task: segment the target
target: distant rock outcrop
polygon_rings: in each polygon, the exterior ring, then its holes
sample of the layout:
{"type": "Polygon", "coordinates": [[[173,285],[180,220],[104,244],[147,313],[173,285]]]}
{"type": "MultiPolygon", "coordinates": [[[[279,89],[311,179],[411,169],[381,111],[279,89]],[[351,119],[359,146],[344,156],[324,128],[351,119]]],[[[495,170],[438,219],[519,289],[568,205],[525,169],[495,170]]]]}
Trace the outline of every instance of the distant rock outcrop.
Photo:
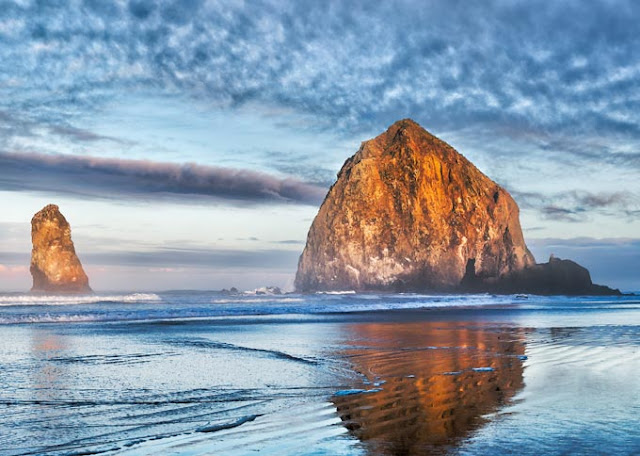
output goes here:
{"type": "MultiPolygon", "coordinates": [[[[502,280],[509,278],[504,286],[510,289],[525,283],[530,284],[551,278],[554,285],[545,285],[541,288],[566,293],[584,293],[592,287],[590,278],[570,267],[535,265],[535,260],[525,244],[519,220],[519,208],[509,193],[482,173],[469,161],[450,146],[429,133],[412,120],[406,119],[397,122],[381,135],[363,143],[357,153],[346,161],[326,197],[310,229],[305,248],[300,258],[295,283],[297,290],[305,292],[336,290],[430,291],[449,292],[483,289],[501,292],[502,280]],[[563,288],[562,282],[567,275],[571,277],[571,285],[563,288]]],[[[515,292],[535,292],[522,289],[515,292]]]]}
{"type": "Polygon", "coordinates": [[[481,278],[474,276],[469,268],[469,275],[465,276],[461,284],[461,290],[468,292],[488,292],[506,294],[525,293],[547,295],[620,295],[620,291],[605,286],[593,284],[589,271],[585,268],[570,260],[564,260],[551,256],[549,262],[534,265],[498,278],[481,278]]]}
{"type": "Polygon", "coordinates": [[[76,254],[71,237],[70,225],[60,212],[58,206],[50,204],[34,215],[32,219],[32,241],[33,245],[30,270],[33,278],[32,292],[77,293],[86,293],[92,291],[89,285],[87,276],[76,254]]]}

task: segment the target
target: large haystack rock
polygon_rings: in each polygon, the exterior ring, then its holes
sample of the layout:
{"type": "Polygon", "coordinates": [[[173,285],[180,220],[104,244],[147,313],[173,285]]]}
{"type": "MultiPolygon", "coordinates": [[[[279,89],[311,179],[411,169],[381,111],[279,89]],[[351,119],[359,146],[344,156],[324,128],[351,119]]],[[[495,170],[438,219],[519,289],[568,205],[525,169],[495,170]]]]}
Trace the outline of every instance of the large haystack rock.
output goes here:
{"type": "Polygon", "coordinates": [[[327,290],[418,289],[451,290],[457,287],[464,276],[469,260],[473,260],[476,275],[489,277],[500,276],[534,264],[534,259],[524,243],[517,205],[509,194],[450,146],[429,133],[413,121],[407,119],[395,123],[384,133],[374,139],[364,142],[357,153],[346,161],[311,227],[305,249],[300,259],[296,283],[297,288],[303,291],[327,290]]]}
{"type": "MultiPolygon", "coordinates": [[[[503,279],[518,276],[508,283],[509,292],[520,283],[531,284],[534,279],[543,278],[557,269],[536,267],[534,258],[525,244],[519,220],[519,208],[509,193],[482,173],[468,160],[450,146],[429,133],[411,119],[395,122],[386,132],[362,144],[357,153],[346,161],[339,173],[336,183],[330,189],[309,231],[306,246],[300,258],[295,283],[297,290],[304,292],[348,290],[419,291],[453,292],[462,291],[485,291],[502,292],[503,279]]],[[[572,282],[570,292],[588,293],[591,286],[590,278],[578,284],[572,282]]],[[[536,287],[527,286],[527,293],[536,287]]]]}

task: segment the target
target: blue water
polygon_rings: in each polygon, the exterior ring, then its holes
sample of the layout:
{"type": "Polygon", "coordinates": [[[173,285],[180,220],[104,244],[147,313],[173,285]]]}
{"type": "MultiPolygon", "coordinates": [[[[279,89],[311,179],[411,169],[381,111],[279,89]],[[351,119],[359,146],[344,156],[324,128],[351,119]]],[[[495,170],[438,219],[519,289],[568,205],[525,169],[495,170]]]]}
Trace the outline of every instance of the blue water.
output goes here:
{"type": "Polygon", "coordinates": [[[559,297],[529,296],[525,299],[519,296],[508,295],[504,296],[483,294],[479,295],[362,294],[344,293],[307,295],[293,294],[269,295],[243,294],[229,294],[217,292],[190,292],[178,291],[159,293],[119,293],[76,296],[55,296],[20,294],[0,294],[0,324],[86,322],[147,321],[205,318],[292,315],[310,315],[408,309],[438,308],[455,309],[502,309],[507,308],[531,311],[607,311],[630,309],[637,309],[640,298],[635,296],[613,297],[559,297]]]}
{"type": "Polygon", "coordinates": [[[640,299],[636,297],[561,297],[381,295],[232,295],[213,292],[168,292],[164,293],[119,293],[69,297],[54,297],[13,294],[0,294],[0,455],[45,454],[231,454],[327,454],[476,454],[640,454],[640,299]]]}

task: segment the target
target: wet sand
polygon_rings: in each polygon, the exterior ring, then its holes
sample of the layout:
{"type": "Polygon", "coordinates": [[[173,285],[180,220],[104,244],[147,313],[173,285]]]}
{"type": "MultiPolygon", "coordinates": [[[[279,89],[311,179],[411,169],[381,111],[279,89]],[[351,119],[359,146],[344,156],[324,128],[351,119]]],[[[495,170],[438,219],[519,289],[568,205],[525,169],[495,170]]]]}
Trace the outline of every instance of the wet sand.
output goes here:
{"type": "Polygon", "coordinates": [[[0,430],[0,455],[46,454],[301,455],[368,455],[639,454],[640,370],[640,301],[629,299],[580,303],[559,299],[551,301],[451,308],[315,314],[253,315],[198,319],[15,325],[0,326],[0,369],[0,430]]]}

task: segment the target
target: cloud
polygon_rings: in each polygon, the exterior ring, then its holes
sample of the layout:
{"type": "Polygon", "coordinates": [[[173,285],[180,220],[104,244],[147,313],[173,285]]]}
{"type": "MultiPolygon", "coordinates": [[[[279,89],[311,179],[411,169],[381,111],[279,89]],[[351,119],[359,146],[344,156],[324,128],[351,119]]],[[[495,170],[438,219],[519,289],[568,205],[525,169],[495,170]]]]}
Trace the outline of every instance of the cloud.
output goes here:
{"type": "Polygon", "coordinates": [[[44,136],[44,129],[52,134],[70,141],[82,143],[102,141],[107,141],[130,146],[133,142],[110,136],[102,135],[86,129],[77,128],[69,125],[53,124],[47,121],[38,121],[26,118],[17,113],[13,113],[6,111],[0,111],[0,140],[0,145],[7,146],[13,137],[31,137],[44,136]]]}
{"type": "Polygon", "coordinates": [[[118,143],[126,143],[123,140],[109,136],[101,135],[85,129],[81,129],[69,126],[54,125],[49,127],[49,130],[53,133],[60,136],[66,137],[74,141],[87,142],[102,141],[106,140],[118,143]]]}
{"type": "Polygon", "coordinates": [[[20,265],[8,266],[0,263],[0,276],[9,276],[13,277],[14,276],[23,275],[29,273],[29,266],[20,265]]]}
{"type": "Polygon", "coordinates": [[[387,124],[409,114],[439,130],[463,124],[494,123],[584,132],[597,128],[600,132],[639,136],[638,105],[640,39],[636,27],[640,4],[631,0],[580,2],[505,2],[497,0],[479,3],[430,1],[352,2],[275,1],[233,2],[212,0],[103,2],[72,0],[65,2],[28,2],[4,5],[0,14],[0,60],[3,71],[0,84],[12,109],[28,110],[36,116],[49,117],[53,107],[61,107],[59,115],[70,114],[79,106],[96,107],[110,99],[114,90],[135,89],[181,93],[229,107],[258,102],[312,114],[326,126],[354,130],[387,124]]]}
{"type": "Polygon", "coordinates": [[[579,222],[584,220],[584,215],[579,211],[563,208],[555,206],[544,206],[541,210],[541,212],[546,219],[569,222],[579,222]]]}
{"type": "Polygon", "coordinates": [[[24,230],[25,226],[29,226],[28,221],[24,223],[12,222],[6,222],[0,221],[0,239],[6,239],[14,236],[18,234],[24,230]]]}
{"type": "MultiPolygon", "coordinates": [[[[278,151],[264,151],[262,155],[264,156],[265,162],[271,168],[279,172],[299,177],[304,180],[328,188],[336,181],[336,170],[332,168],[327,167],[327,163],[318,162],[318,157],[310,154],[296,154],[295,159],[292,160],[292,152],[286,153],[278,151]]],[[[355,151],[344,150],[345,153],[355,153],[355,151]]]]}
{"type": "Polygon", "coordinates": [[[621,206],[626,207],[633,202],[634,199],[630,193],[624,192],[614,192],[612,193],[598,193],[600,194],[587,193],[577,194],[576,197],[582,205],[590,208],[613,207],[621,206]]]}
{"type": "MultiPolygon", "coordinates": [[[[267,271],[285,270],[292,274],[295,270],[300,253],[299,251],[280,249],[245,250],[235,249],[220,249],[204,248],[156,248],[143,251],[139,250],[123,251],[119,252],[107,251],[100,252],[90,251],[79,254],[83,265],[90,267],[114,266],[119,267],[168,268],[174,269],[185,268],[204,268],[225,270],[230,269],[261,269],[267,271]]],[[[0,264],[8,271],[22,271],[21,266],[28,268],[29,261],[29,253],[7,252],[0,252],[0,264]]]]}
{"type": "Polygon", "coordinates": [[[189,163],[181,164],[156,162],[141,160],[110,159],[94,157],[29,153],[0,153],[0,190],[51,192],[103,199],[119,199],[126,197],[142,199],[149,198],[180,198],[187,200],[198,198],[210,198],[221,201],[253,204],[275,202],[317,205],[326,194],[327,189],[292,178],[277,177],[264,173],[239,169],[206,166],[189,163]]]}
{"type": "Polygon", "coordinates": [[[274,244],[287,245],[299,245],[304,246],[306,241],[302,240],[288,239],[289,240],[285,240],[273,241],[274,244]]]}
{"type": "MultiPolygon", "coordinates": [[[[5,150],[48,150],[20,140],[23,136],[49,134],[78,148],[56,143],[54,150],[86,153],[82,146],[120,139],[92,131],[90,119],[112,105],[125,105],[135,97],[175,97],[208,109],[221,109],[231,114],[241,109],[288,114],[288,132],[304,129],[330,130],[351,139],[364,139],[400,118],[411,117],[470,156],[478,159],[495,179],[529,181],[556,174],[547,194],[531,203],[545,218],[582,223],[593,214],[636,217],[640,212],[632,202],[582,199],[575,195],[561,196],[562,178],[579,169],[588,191],[601,198],[595,189],[616,178],[618,189],[637,196],[640,158],[640,36],[637,32],[640,3],[630,0],[562,1],[408,1],[371,2],[367,0],[337,1],[260,0],[240,2],[218,0],[101,2],[93,0],[70,0],[66,2],[8,2],[0,7],[0,146],[5,150]]],[[[93,171],[99,191],[81,183],[55,181],[55,188],[81,195],[102,196],[115,186],[103,182],[123,180],[123,187],[135,197],[162,195],[148,178],[93,171]]],[[[321,154],[298,160],[272,158],[272,169],[324,187],[334,181],[334,171],[321,154]]],[[[297,196],[275,195],[293,201],[318,201],[295,192],[297,196]]],[[[189,193],[194,186],[179,184],[170,194],[189,193]]],[[[253,201],[239,193],[237,200],[253,201]]],[[[269,143],[262,152],[269,159],[269,143]]]]}
{"type": "Polygon", "coordinates": [[[639,197],[635,193],[628,191],[602,192],[590,192],[579,190],[570,190],[565,192],[555,193],[527,192],[510,191],[512,195],[521,208],[538,210],[546,219],[569,222],[581,222],[586,220],[595,213],[632,219],[640,209],[639,197]]]}
{"type": "Polygon", "coordinates": [[[250,251],[244,250],[195,248],[191,249],[177,248],[173,249],[159,249],[143,252],[118,252],[88,253],[83,256],[82,261],[87,264],[115,266],[119,266],[178,268],[182,267],[199,268],[240,269],[285,270],[291,272],[295,271],[300,252],[288,250],[272,249],[250,251]]]}

